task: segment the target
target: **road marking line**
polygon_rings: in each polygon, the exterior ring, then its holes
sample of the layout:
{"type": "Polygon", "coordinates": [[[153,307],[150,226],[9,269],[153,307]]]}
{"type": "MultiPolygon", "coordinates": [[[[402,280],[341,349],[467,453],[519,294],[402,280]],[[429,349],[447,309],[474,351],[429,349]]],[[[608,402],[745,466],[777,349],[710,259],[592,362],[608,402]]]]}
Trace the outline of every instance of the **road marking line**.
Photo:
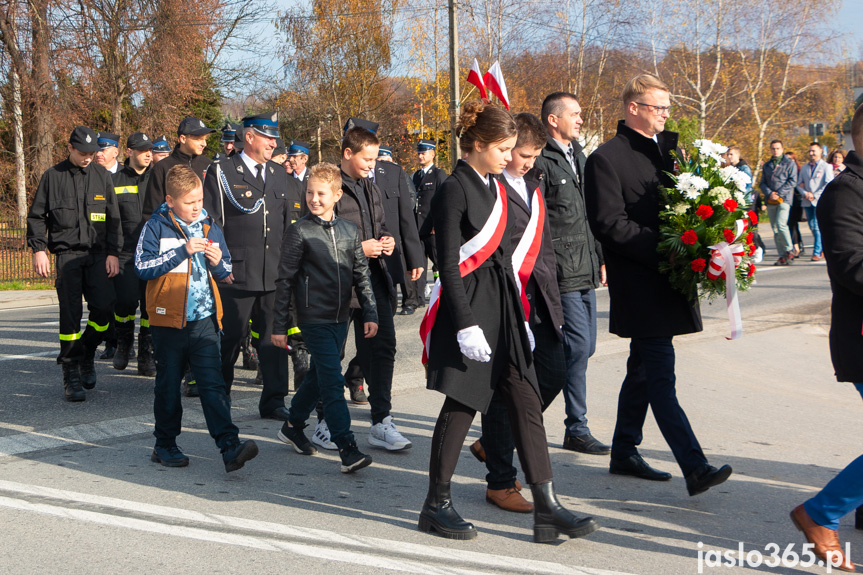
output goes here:
{"type": "Polygon", "coordinates": [[[0,361],[20,360],[38,357],[44,357],[58,354],[58,351],[54,351],[38,352],[38,353],[22,355],[14,355],[0,356],[0,361]]]}
{"type": "Polygon", "coordinates": [[[373,553],[392,553],[394,549],[401,553],[440,561],[445,560],[462,562],[486,568],[552,575],[626,575],[618,572],[578,567],[549,562],[487,554],[479,552],[451,549],[364,536],[345,535],[330,531],[194,511],[0,480],[0,490],[9,494],[27,495],[63,501],[69,503],[82,503],[125,512],[131,511],[172,520],[190,521],[203,524],[278,535],[317,542],[329,546],[338,545],[352,547],[352,550],[337,551],[303,543],[293,543],[261,536],[234,534],[197,527],[180,526],[139,519],[27,501],[11,497],[0,497],[0,506],[58,516],[72,519],[169,535],[275,551],[284,551],[320,559],[339,561],[409,572],[472,575],[486,572],[457,567],[435,566],[409,560],[380,556],[373,553]]]}
{"type": "MultiPolygon", "coordinates": [[[[152,432],[154,425],[154,416],[149,414],[76,425],[55,429],[33,431],[0,437],[0,457],[18,455],[76,444],[83,445],[93,445],[105,440],[152,432]]],[[[199,404],[184,406],[183,423],[187,427],[205,424],[205,419],[199,404]]],[[[250,408],[258,403],[257,399],[250,398],[243,400],[235,401],[232,407],[240,409],[250,408]]]]}

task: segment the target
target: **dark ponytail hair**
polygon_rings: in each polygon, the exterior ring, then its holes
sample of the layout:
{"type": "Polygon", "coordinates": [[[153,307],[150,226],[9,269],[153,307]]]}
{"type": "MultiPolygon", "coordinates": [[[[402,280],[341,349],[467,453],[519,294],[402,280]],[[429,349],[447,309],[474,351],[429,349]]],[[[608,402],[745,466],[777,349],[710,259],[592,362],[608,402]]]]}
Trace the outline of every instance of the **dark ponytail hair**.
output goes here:
{"type": "Polygon", "coordinates": [[[504,108],[477,100],[472,100],[463,105],[456,127],[456,132],[459,138],[459,143],[463,151],[472,151],[476,142],[486,145],[508,139],[517,136],[518,132],[515,120],[511,113],[504,108]]]}

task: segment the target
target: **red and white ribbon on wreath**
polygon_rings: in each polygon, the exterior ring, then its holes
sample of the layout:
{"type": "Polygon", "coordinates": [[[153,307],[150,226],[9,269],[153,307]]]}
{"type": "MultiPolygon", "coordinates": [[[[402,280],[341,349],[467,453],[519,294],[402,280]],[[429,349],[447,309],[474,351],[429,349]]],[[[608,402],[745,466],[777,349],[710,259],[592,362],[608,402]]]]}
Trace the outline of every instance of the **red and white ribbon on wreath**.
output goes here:
{"type": "Polygon", "coordinates": [[[545,217],[545,206],[539,187],[534,192],[531,201],[531,216],[527,226],[520,240],[513,253],[512,261],[515,278],[526,320],[530,318],[530,303],[527,297],[525,289],[533,270],[539,253],[542,240],[545,217]]]}
{"type": "MultiPolygon", "coordinates": [[[[708,248],[712,250],[711,260],[708,265],[707,276],[712,280],[718,279],[724,275],[726,283],[726,305],[729,319],[731,336],[726,339],[739,339],[742,335],[742,317],[740,311],[737,291],[735,270],[742,260],[745,249],[742,244],[721,242],[708,248]]],[[[744,218],[736,221],[736,233],[734,241],[738,240],[748,228],[748,223],[744,218]]]]}
{"type": "MultiPolygon", "coordinates": [[[[489,218],[477,234],[460,247],[459,254],[459,271],[462,278],[473,272],[489,258],[499,246],[506,227],[507,217],[507,203],[505,190],[499,181],[494,180],[497,188],[497,197],[489,218]]],[[[431,335],[440,303],[442,285],[439,277],[435,282],[430,297],[428,307],[422,321],[419,332],[423,345],[422,363],[427,364],[429,355],[431,335]]]]}

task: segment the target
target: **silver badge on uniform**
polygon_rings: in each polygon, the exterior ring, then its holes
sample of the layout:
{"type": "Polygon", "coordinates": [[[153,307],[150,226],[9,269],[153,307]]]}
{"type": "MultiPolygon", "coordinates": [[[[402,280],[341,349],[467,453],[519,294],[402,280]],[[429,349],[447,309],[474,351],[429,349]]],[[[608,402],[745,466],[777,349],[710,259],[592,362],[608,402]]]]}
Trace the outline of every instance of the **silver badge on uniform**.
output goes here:
{"type": "Polygon", "coordinates": [[[92,141],[90,136],[88,134],[86,137],[86,142],[89,143],[92,141]]]}
{"type": "Polygon", "coordinates": [[[275,172],[274,171],[273,167],[269,167],[269,171],[271,174],[275,172]]]}
{"type": "Polygon", "coordinates": [[[236,170],[239,173],[243,173],[243,170],[242,165],[237,165],[236,170]]]}
{"type": "Polygon", "coordinates": [[[205,124],[204,123],[204,122],[199,120],[199,121],[201,128],[206,128],[205,124]]]}

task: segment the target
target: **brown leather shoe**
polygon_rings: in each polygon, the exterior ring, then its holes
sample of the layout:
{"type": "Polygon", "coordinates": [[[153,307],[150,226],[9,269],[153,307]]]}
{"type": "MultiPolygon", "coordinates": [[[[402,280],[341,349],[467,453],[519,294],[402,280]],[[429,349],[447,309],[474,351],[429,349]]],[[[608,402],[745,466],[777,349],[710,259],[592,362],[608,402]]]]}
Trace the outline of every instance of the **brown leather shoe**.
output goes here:
{"type": "Polygon", "coordinates": [[[816,557],[828,563],[827,553],[829,553],[835,563],[835,558],[841,558],[841,563],[835,567],[845,572],[857,572],[854,564],[843,554],[837,531],[819,525],[813,521],[806,511],[803,505],[798,505],[790,514],[791,519],[797,529],[803,532],[808,542],[814,545],[813,551],[816,557]]]}
{"type": "MultiPolygon", "coordinates": [[[[480,440],[476,440],[470,447],[470,451],[475,457],[478,460],[482,463],[486,463],[486,454],[484,449],[480,440]]],[[[520,492],[523,488],[523,486],[517,478],[515,481],[515,489],[520,492]]]]}
{"type": "Polygon", "coordinates": [[[478,460],[482,463],[486,463],[486,455],[485,450],[480,440],[478,438],[470,447],[470,451],[475,457],[478,460]]]}
{"type": "Polygon", "coordinates": [[[504,510],[519,513],[532,513],[535,507],[523,497],[517,489],[511,488],[497,490],[487,489],[486,496],[486,501],[495,505],[504,510]]]}

